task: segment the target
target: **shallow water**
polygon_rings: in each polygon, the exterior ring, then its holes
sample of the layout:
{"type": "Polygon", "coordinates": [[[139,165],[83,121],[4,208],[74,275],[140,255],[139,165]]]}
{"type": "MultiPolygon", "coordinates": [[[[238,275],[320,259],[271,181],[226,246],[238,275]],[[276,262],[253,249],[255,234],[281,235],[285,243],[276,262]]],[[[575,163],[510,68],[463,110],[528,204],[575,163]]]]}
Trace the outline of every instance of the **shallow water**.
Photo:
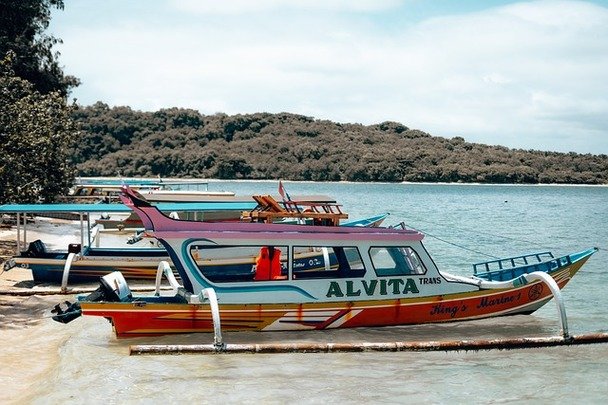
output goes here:
{"type": "MultiPolygon", "coordinates": [[[[608,344],[506,351],[303,354],[128,356],[128,345],[151,343],[211,343],[213,337],[206,334],[123,340],[115,340],[108,322],[98,318],[82,318],[64,326],[45,318],[58,297],[30,297],[17,302],[0,297],[4,316],[0,318],[2,341],[0,378],[6,383],[0,394],[0,403],[124,403],[193,401],[197,403],[225,402],[236,403],[327,403],[358,402],[401,403],[552,403],[574,399],[590,403],[604,403],[608,393],[608,344]]],[[[421,185],[397,184],[299,183],[285,182],[285,187],[292,196],[299,194],[326,194],[334,196],[354,218],[390,211],[389,224],[402,221],[442,240],[427,236],[424,243],[440,269],[459,274],[470,274],[472,263],[489,260],[484,254],[504,257],[549,249],[559,255],[597,246],[601,248],[563,291],[571,333],[608,332],[608,309],[604,299],[608,278],[606,266],[608,238],[608,187],[421,185]]],[[[274,341],[338,342],[355,341],[413,341],[558,335],[559,327],[553,301],[531,316],[516,316],[460,323],[389,328],[374,328],[320,332],[241,333],[223,334],[228,343],[256,343],[274,341]]],[[[277,182],[212,182],[209,189],[235,191],[240,194],[277,193],[277,182]]]]}

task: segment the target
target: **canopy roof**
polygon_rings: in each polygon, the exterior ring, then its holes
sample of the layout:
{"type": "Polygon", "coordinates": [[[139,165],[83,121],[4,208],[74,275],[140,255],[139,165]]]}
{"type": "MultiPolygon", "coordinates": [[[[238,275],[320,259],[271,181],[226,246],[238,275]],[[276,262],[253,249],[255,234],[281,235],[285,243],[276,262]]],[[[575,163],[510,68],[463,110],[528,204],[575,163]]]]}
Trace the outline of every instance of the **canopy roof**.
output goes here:
{"type": "MultiPolygon", "coordinates": [[[[112,213],[131,212],[131,209],[122,204],[78,204],[58,203],[56,204],[10,204],[0,205],[0,214],[5,213],[45,213],[52,212],[57,213],[61,212],[82,213],[112,213]]],[[[216,211],[224,211],[228,210],[239,211],[246,211],[254,209],[257,204],[253,201],[249,202],[209,202],[187,203],[160,203],[156,205],[160,211],[167,212],[193,212],[216,211]]]]}

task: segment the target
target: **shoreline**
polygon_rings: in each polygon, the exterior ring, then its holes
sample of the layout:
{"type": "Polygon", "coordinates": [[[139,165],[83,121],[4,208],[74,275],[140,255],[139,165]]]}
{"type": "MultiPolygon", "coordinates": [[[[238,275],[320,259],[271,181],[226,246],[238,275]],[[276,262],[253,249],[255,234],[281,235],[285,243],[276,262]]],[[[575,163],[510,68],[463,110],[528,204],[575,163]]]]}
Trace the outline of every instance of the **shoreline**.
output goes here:
{"type": "MultiPolygon", "coordinates": [[[[528,183],[479,183],[475,182],[471,183],[459,182],[411,182],[407,181],[399,182],[368,182],[342,181],[323,181],[301,180],[273,179],[228,179],[206,178],[191,178],[169,177],[167,178],[162,178],[162,181],[196,181],[212,183],[228,182],[265,183],[271,183],[281,181],[285,183],[320,184],[328,184],[333,183],[344,184],[389,185],[393,184],[414,185],[420,185],[459,186],[494,186],[516,187],[520,186],[527,187],[597,187],[601,188],[608,187],[608,183],[604,184],[564,183],[538,183],[534,184],[528,183]]],[[[79,175],[78,180],[95,179],[119,180],[123,179],[136,180],[159,180],[155,177],[128,177],[96,176],[88,177],[79,175]]]]}

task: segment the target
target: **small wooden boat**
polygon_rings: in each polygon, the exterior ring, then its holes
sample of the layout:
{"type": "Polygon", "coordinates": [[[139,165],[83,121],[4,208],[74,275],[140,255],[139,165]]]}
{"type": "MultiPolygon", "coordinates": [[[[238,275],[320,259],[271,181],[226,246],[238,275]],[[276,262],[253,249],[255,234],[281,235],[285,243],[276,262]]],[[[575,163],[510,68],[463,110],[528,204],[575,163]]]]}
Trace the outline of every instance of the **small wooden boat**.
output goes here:
{"type": "Polygon", "coordinates": [[[66,323],[81,315],[101,316],[110,320],[118,337],[123,337],[198,332],[214,332],[221,314],[221,328],[225,330],[298,330],[399,325],[468,320],[494,316],[532,313],[549,301],[554,293],[565,286],[594,252],[594,248],[556,258],[547,253],[526,255],[477,264],[475,274],[467,278],[439,271],[422,243],[423,233],[405,228],[380,228],[286,225],[259,223],[209,223],[174,220],[164,215],[129,188],[124,188],[123,201],[143,219],[146,229],[166,248],[183,283],[171,295],[133,296],[119,271],[104,277],[98,291],[66,307],[56,306],[54,320],[66,323]],[[204,261],[223,257],[230,260],[257,249],[261,251],[257,257],[252,277],[214,279],[204,261]],[[298,269],[298,254],[308,249],[317,250],[335,255],[337,264],[298,269]],[[280,266],[285,258],[286,268],[280,266]]]}

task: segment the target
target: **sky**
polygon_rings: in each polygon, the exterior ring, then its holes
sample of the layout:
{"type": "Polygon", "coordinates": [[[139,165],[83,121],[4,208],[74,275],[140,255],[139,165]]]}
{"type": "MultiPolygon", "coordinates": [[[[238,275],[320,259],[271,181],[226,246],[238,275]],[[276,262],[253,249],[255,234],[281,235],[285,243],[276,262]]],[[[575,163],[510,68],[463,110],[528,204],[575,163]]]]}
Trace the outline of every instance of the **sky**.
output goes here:
{"type": "Polygon", "coordinates": [[[192,108],[204,114],[224,113],[287,112],[340,122],[371,124],[392,120],[437,136],[450,137],[460,136],[469,142],[548,151],[608,154],[608,1],[393,0],[65,0],[65,9],[54,11],[48,32],[64,41],[56,49],[61,53],[59,60],[66,74],[77,76],[83,83],[70,94],[82,106],[101,101],[112,106],[129,106],[135,110],[150,111],[173,107],[192,108]]]}

